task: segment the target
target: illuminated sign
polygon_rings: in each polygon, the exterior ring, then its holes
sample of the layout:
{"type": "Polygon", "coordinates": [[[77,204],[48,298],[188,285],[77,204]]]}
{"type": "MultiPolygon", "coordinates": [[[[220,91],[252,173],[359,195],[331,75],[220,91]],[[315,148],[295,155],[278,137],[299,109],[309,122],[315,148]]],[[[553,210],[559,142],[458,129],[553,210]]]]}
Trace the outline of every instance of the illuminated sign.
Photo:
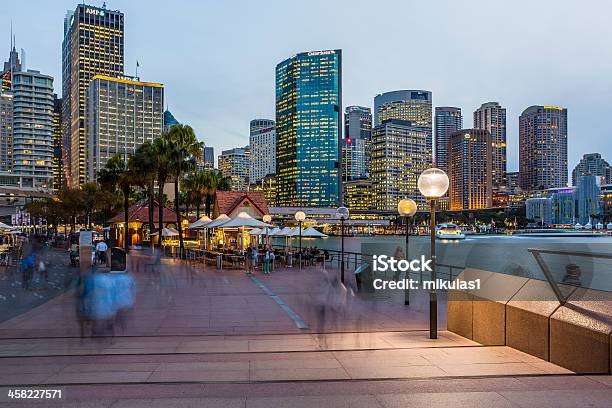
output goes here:
{"type": "Polygon", "coordinates": [[[564,108],[556,106],[544,106],[544,109],[561,110],[565,109],[564,108]]]}
{"type": "Polygon", "coordinates": [[[86,8],[85,11],[86,14],[91,14],[95,15],[104,16],[105,14],[104,10],[95,9],[91,8],[86,8]]]}
{"type": "Polygon", "coordinates": [[[333,50],[326,50],[324,51],[318,51],[308,52],[307,56],[315,56],[326,55],[335,54],[335,51],[333,50]]]}

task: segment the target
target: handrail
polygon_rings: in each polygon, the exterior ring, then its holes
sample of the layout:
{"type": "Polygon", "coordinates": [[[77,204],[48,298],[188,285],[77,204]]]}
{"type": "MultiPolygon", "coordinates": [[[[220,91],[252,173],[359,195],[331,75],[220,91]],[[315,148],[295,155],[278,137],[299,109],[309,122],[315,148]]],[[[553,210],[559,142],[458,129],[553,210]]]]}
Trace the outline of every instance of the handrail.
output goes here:
{"type": "Polygon", "coordinates": [[[570,251],[554,250],[535,248],[528,248],[528,252],[532,254],[558,300],[561,305],[563,305],[567,302],[569,295],[564,297],[557,283],[554,279],[548,266],[542,257],[542,254],[563,255],[585,257],[607,259],[612,259],[612,254],[595,253],[576,251],[570,251]]]}
{"type": "Polygon", "coordinates": [[[535,248],[528,248],[528,251],[532,253],[540,253],[545,254],[564,255],[575,256],[596,258],[607,259],[612,259],[612,254],[598,253],[585,252],[577,251],[570,251],[554,250],[535,248]]]}

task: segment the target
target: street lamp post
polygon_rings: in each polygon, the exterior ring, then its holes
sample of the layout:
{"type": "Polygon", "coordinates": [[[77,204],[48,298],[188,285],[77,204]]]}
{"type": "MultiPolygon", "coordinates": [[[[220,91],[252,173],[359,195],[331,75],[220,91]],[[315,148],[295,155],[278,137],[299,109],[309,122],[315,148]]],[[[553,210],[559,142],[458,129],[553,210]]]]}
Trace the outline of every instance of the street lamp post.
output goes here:
{"type": "MultiPolygon", "coordinates": [[[[436,229],[435,213],[436,209],[436,199],[440,198],[447,192],[449,185],[449,181],[448,177],[444,171],[434,167],[426,170],[419,176],[417,184],[420,192],[430,203],[430,249],[432,265],[431,279],[435,285],[436,279],[436,247],[436,229]]],[[[435,286],[430,290],[430,339],[437,339],[437,292],[435,286]]]]}
{"type": "MultiPolygon", "coordinates": [[[[267,214],[262,217],[263,222],[270,224],[272,220],[272,218],[270,214],[267,214]]],[[[266,229],[266,240],[265,244],[268,245],[270,244],[269,233],[269,227],[265,227],[266,229]]]]}
{"type": "Polygon", "coordinates": [[[344,258],[344,222],[348,219],[350,214],[348,208],[344,207],[339,207],[337,210],[337,215],[341,222],[341,282],[344,283],[344,271],[345,267],[344,258]]]}
{"type": "Polygon", "coordinates": [[[302,248],[301,244],[302,236],[302,222],[305,220],[306,216],[304,212],[303,211],[299,211],[295,213],[295,218],[298,222],[299,227],[299,268],[301,271],[302,265],[302,248]]]}
{"type": "MultiPolygon", "coordinates": [[[[406,223],[405,240],[405,256],[406,260],[409,260],[409,239],[410,229],[412,222],[412,218],[415,214],[417,210],[417,205],[415,201],[411,199],[402,199],[398,204],[398,213],[405,218],[406,223]]],[[[405,305],[409,305],[409,289],[408,285],[410,281],[406,282],[405,295],[405,305]]],[[[406,278],[409,279],[409,270],[406,273],[406,278]]]]}

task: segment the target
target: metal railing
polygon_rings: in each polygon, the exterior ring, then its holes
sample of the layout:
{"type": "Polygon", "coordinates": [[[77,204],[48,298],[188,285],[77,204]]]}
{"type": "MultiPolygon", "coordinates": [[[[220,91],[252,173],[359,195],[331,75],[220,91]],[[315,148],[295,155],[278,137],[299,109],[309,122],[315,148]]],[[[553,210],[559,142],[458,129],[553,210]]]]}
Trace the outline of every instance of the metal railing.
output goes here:
{"type": "MultiPolygon", "coordinates": [[[[558,282],[556,282],[548,265],[543,259],[542,254],[555,255],[572,256],[590,258],[594,258],[612,260],[612,254],[577,251],[568,251],[533,248],[528,248],[528,252],[532,254],[560,304],[564,305],[567,301],[570,295],[564,296],[560,288],[558,282]]],[[[572,283],[565,283],[570,285],[572,283]]]]}

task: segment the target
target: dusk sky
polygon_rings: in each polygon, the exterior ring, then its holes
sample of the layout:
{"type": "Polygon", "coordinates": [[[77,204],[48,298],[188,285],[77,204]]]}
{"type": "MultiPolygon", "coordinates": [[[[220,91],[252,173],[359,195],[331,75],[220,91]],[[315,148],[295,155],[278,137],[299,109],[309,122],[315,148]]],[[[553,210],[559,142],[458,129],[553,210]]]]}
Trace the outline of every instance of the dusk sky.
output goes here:
{"type": "MultiPolygon", "coordinates": [[[[610,50],[612,2],[602,1],[451,1],[384,1],[346,1],[310,0],[306,2],[266,1],[108,0],[107,9],[120,9],[125,14],[126,74],[135,75],[136,59],[140,62],[139,75],[142,80],[165,83],[166,102],[177,119],[194,127],[200,139],[215,148],[215,156],[225,149],[248,144],[249,121],[254,118],[274,118],[275,65],[298,52],[339,48],[343,50],[343,104],[371,106],[376,93],[400,89],[421,89],[433,91],[434,106],[457,106],[463,109],[464,127],[472,127],[472,113],[482,102],[497,101],[507,108],[508,140],[508,171],[518,169],[518,116],[529,105],[558,105],[568,108],[569,170],[573,168],[583,153],[598,152],[612,162],[612,54],[610,50]]],[[[64,14],[78,5],[75,0],[32,1],[4,3],[0,17],[0,60],[8,59],[10,24],[12,19],[18,47],[26,50],[27,67],[54,76],[56,93],[61,96],[61,47],[64,14]]],[[[87,3],[101,7],[102,0],[87,3]]]]}

